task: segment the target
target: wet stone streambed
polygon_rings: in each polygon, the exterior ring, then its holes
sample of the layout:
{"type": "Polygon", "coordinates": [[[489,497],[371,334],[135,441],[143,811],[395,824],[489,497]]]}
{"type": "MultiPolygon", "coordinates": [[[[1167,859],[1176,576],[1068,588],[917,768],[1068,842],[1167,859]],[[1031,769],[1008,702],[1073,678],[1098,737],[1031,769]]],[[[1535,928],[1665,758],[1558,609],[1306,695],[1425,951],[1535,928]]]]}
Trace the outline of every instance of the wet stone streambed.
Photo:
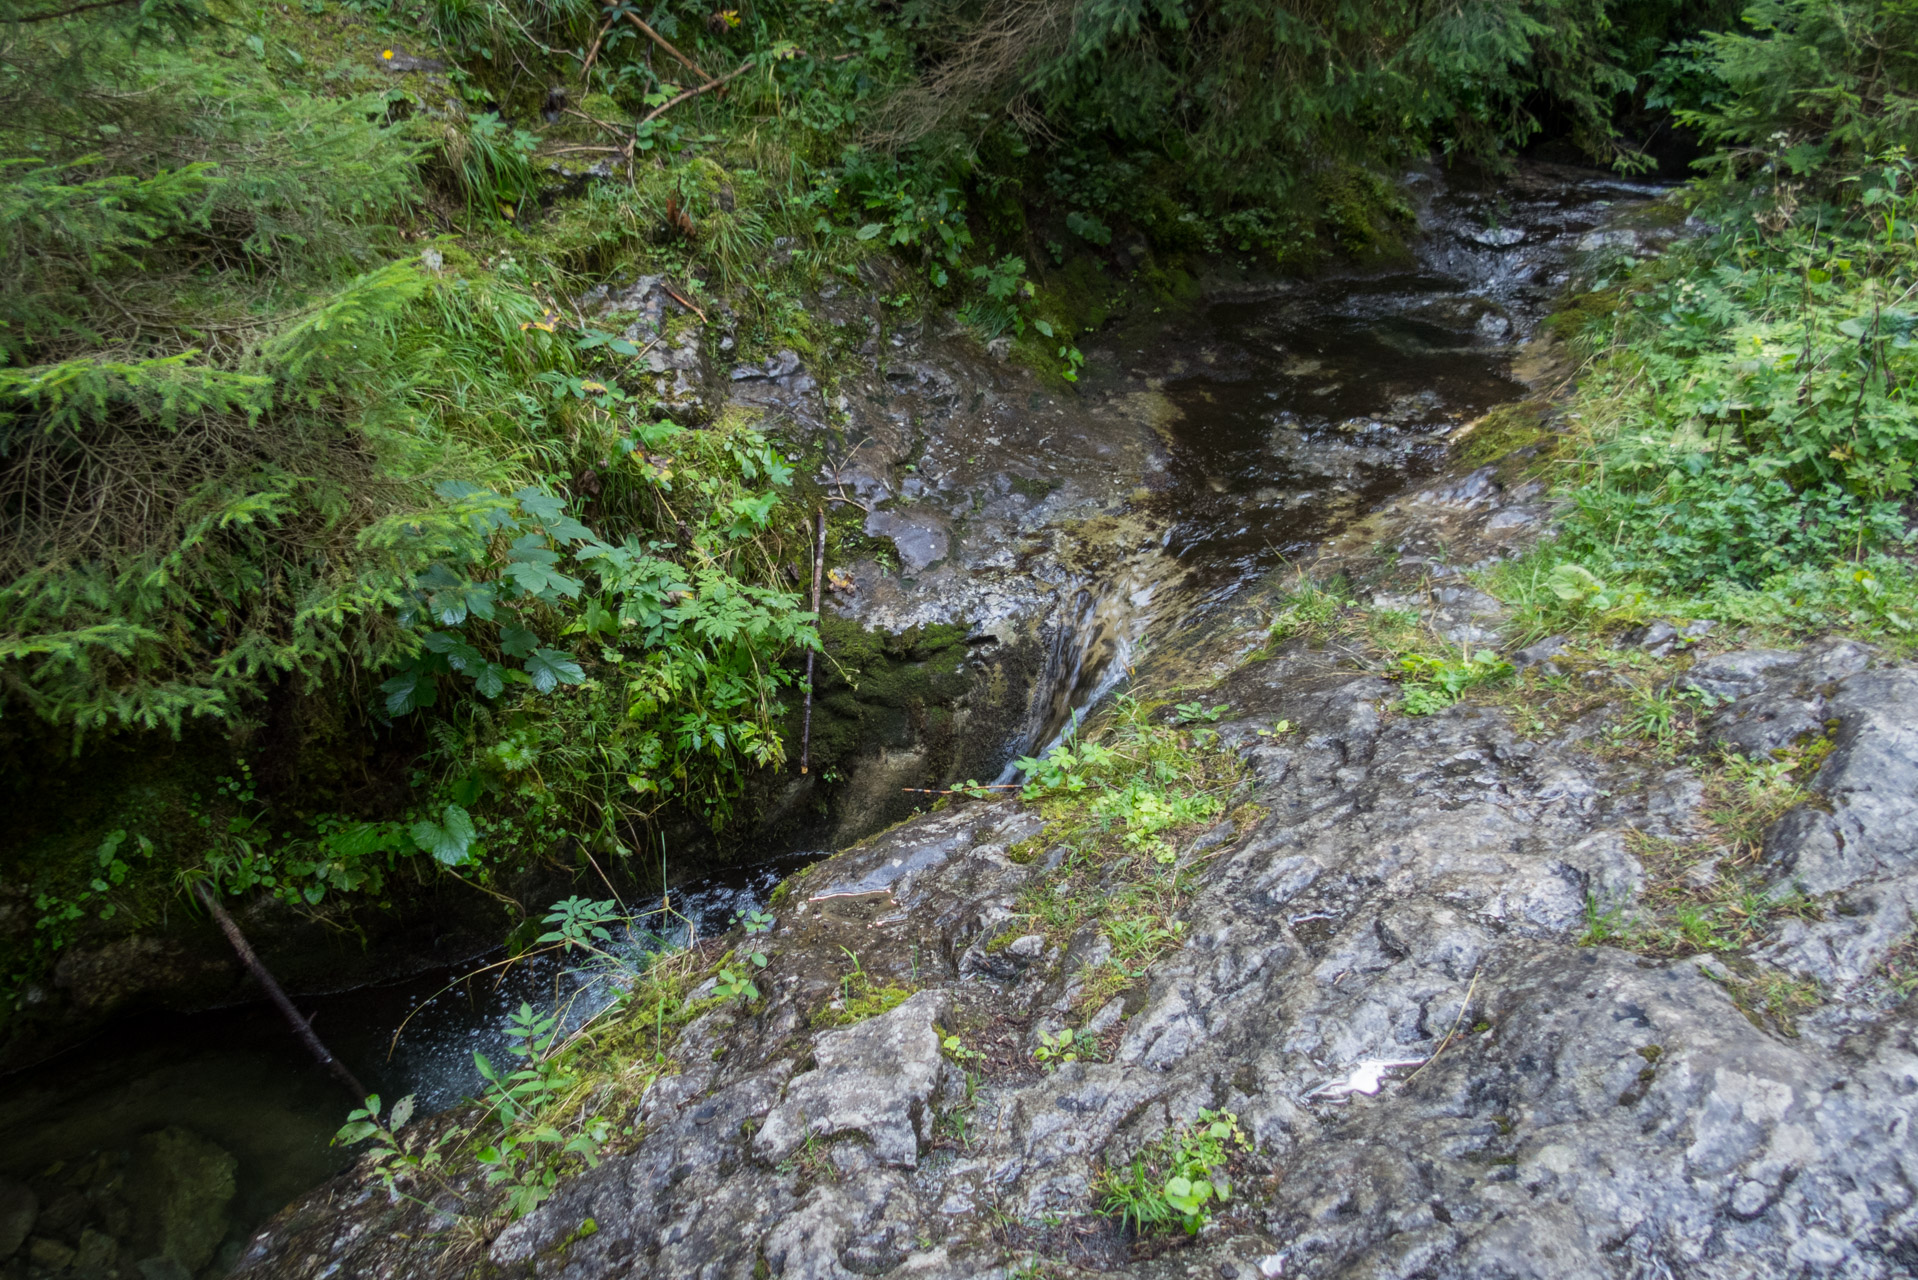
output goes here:
{"type": "MultiPolygon", "coordinates": [[[[846,786],[896,798],[902,777],[935,783],[990,776],[1056,736],[1122,679],[1149,628],[1224,610],[1268,574],[1447,463],[1449,437],[1488,408],[1529,394],[1513,363],[1582,255],[1642,250],[1661,234],[1620,224],[1653,191],[1585,172],[1526,170],[1485,190],[1414,175],[1423,231],[1409,263],[1303,281],[1229,282],[1173,321],[1147,316],[1091,348],[1079,403],[1062,408],[1003,369],[911,351],[887,378],[976,415],[918,441],[884,394],[870,396],[828,481],[868,507],[866,531],[896,553],[848,567],[852,584],[830,607],[869,626],[897,630],[931,621],[967,623],[982,655],[1024,628],[1038,654],[987,744],[941,779],[887,769],[911,749],[874,746],[846,786]]],[[[346,1115],[341,1090],[315,1067],[268,1008],[126,1020],[54,1059],[4,1078],[0,1106],[0,1278],[78,1274],[168,1280],[224,1275],[259,1222],[351,1160],[328,1142],[346,1115]]],[[[390,1098],[414,1093],[423,1112],[457,1103],[477,1088],[473,1052],[504,1061],[508,1017],[523,1002],[581,1019],[615,994],[607,981],[547,958],[489,971],[482,956],[465,966],[383,987],[298,999],[320,1036],[373,1088],[390,1098]]],[[[678,888],[675,903],[710,937],[813,855],[795,854],[678,888]]],[[[762,376],[733,373],[729,392],[807,430],[814,392],[802,373],[782,366],[762,376]]]]}

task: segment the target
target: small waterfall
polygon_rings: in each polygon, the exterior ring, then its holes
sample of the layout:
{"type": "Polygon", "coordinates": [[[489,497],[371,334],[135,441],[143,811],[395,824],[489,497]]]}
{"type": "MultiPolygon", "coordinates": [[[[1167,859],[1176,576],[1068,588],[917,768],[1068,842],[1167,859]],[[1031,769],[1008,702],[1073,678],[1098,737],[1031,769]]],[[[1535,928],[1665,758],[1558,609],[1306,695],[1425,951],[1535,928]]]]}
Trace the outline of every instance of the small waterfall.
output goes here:
{"type": "MultiPolygon", "coordinates": [[[[1045,754],[1076,730],[1089,712],[1125,681],[1174,567],[1160,555],[1130,563],[1106,581],[1074,587],[1059,612],[1045,664],[1031,694],[1026,730],[1013,745],[1012,758],[1045,754]]],[[[1002,785],[1020,781],[1023,775],[1009,762],[996,781],[1002,785]]]]}

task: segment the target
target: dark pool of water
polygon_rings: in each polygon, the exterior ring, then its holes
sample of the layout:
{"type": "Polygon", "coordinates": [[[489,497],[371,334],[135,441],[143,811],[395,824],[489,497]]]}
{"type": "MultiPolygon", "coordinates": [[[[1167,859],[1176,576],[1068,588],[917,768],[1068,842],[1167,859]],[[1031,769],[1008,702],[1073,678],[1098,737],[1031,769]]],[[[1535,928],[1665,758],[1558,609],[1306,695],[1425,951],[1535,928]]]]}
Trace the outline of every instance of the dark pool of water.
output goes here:
{"type": "MultiPolygon", "coordinates": [[[[355,1155],[330,1144],[353,1104],[346,1091],[304,1051],[277,1012],[265,1003],[192,1015],[152,1015],[122,1020],[90,1041],[26,1070],[0,1078],[0,1178],[28,1183],[46,1207],[64,1199],[88,1202],[66,1237],[88,1228],[111,1233],[111,1204],[75,1184],[98,1160],[125,1162],[143,1135],[178,1126],[226,1150],[236,1161],[229,1252],[266,1217],[349,1164],[355,1155]]],[[[616,996],[619,982],[605,970],[546,955],[503,966],[498,955],[394,984],[295,1000],[319,1036],[365,1085],[390,1101],[413,1093],[422,1114],[456,1104],[480,1088],[474,1052],[507,1062],[509,1017],[523,1002],[580,1022],[616,996]]],[[[820,854],[801,853],[723,871],[672,890],[673,916],[649,915],[644,923],[683,942],[688,923],[699,938],[722,932],[736,915],[764,904],[776,884],[820,854]]],[[[629,954],[658,945],[648,937],[623,939],[629,954]]],[[[658,900],[633,908],[656,912],[658,900]]]]}

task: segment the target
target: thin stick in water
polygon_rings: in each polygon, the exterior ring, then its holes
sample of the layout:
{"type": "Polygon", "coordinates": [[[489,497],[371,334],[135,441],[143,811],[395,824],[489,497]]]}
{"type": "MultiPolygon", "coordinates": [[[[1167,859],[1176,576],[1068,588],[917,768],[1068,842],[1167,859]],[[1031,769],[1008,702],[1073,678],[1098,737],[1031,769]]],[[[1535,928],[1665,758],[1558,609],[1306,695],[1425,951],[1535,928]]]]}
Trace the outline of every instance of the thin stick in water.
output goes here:
{"type": "Polygon", "coordinates": [[[220,903],[209,881],[200,879],[195,886],[198,896],[231,944],[244,966],[265,991],[289,1023],[295,1034],[321,1064],[353,1092],[356,1102],[364,1103],[370,1094],[345,1065],[331,1054],[313,1031],[308,1020],[300,1014],[283,990],[258,958],[236,923],[220,903]]]}
{"type": "MultiPolygon", "coordinates": [[[[810,725],[814,688],[814,667],[816,651],[809,649],[807,653],[800,761],[800,772],[803,776],[809,772],[809,749],[810,725]]],[[[825,509],[822,505],[817,518],[817,531],[812,588],[812,610],[817,618],[821,605],[823,565],[827,530],[825,509]]]]}

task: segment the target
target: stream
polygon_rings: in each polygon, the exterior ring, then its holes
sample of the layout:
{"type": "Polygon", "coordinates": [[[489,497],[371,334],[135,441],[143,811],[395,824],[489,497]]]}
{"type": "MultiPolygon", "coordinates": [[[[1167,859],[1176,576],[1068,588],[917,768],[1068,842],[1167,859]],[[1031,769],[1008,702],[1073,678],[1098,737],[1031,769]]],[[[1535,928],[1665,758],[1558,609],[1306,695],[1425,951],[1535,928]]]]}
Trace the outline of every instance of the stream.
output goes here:
{"type": "MultiPolygon", "coordinates": [[[[1244,286],[1168,323],[1089,352],[1087,390],[1146,385],[1174,406],[1141,500],[1162,537],[1080,593],[1033,698],[1044,709],[1034,741],[1010,744],[1008,759],[1044,747],[1118,686],[1151,621],[1222,607],[1283,562],[1445,464],[1447,435],[1490,407],[1526,395],[1510,366],[1582,253],[1626,250],[1643,238],[1617,220],[1659,189],[1576,170],[1526,169],[1482,188],[1420,175],[1412,187],[1425,231],[1413,261],[1391,269],[1244,286]]],[[[233,1201],[210,1233],[203,1277],[223,1273],[254,1226],[352,1160],[328,1141],[348,1110],[340,1087],[316,1067],[266,1005],[195,1015],[126,1020],[57,1058],[7,1077],[0,1098],[0,1179],[30,1184],[46,1216],[73,1220],[67,1239],[116,1234],[114,1214],[139,1216],[140,1173],[167,1155],[150,1135],[187,1129],[204,1143],[196,1159],[231,1169],[233,1201]]],[[[505,1060],[507,1017],[524,1002],[580,1019],[614,996],[609,983],[548,956],[460,980],[497,957],[392,985],[299,999],[320,1037],[374,1089],[390,1099],[411,1092],[423,1113],[456,1103],[476,1090],[473,1052],[505,1060]]],[[[673,903],[710,937],[818,853],[799,852],[676,887],[673,903]]],[[[145,1274],[145,1280],[181,1280],[182,1271],[145,1274]]]]}

